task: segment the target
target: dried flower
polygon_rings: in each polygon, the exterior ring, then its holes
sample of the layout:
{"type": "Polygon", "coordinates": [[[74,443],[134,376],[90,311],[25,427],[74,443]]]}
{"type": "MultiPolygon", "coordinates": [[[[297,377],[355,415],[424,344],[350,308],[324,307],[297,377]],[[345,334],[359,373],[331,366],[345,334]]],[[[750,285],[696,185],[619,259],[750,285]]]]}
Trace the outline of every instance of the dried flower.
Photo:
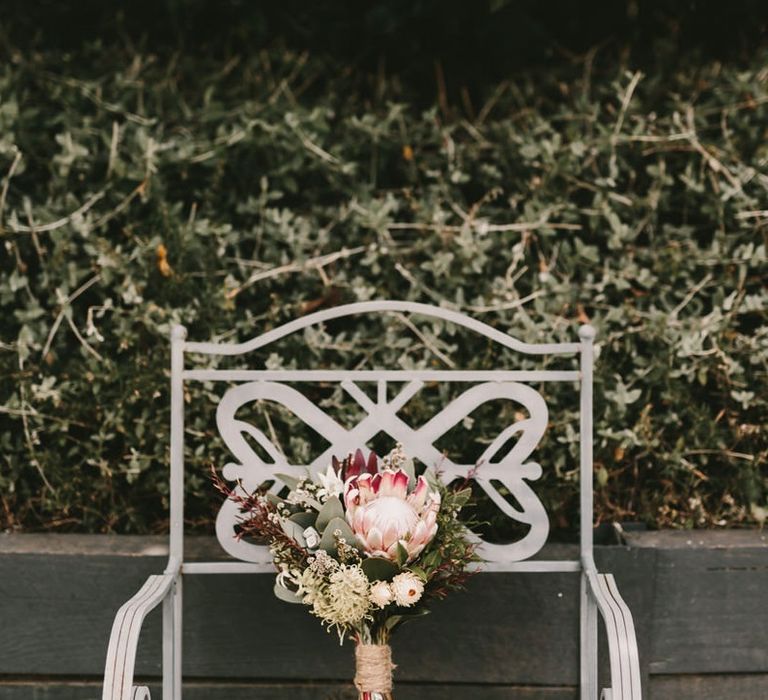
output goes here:
{"type": "Polygon", "coordinates": [[[390,584],[385,581],[375,581],[371,586],[369,596],[370,601],[379,608],[382,609],[392,602],[394,596],[390,584]]]}
{"type": "Polygon", "coordinates": [[[351,566],[341,565],[339,569],[331,574],[329,583],[313,600],[313,613],[332,626],[339,626],[355,624],[361,621],[367,615],[370,605],[368,597],[369,589],[368,580],[361,568],[357,565],[351,566]]]}
{"type": "Polygon", "coordinates": [[[405,607],[409,607],[418,602],[421,598],[424,591],[424,583],[418,576],[408,571],[404,571],[393,578],[391,586],[396,603],[400,606],[405,607]]]}

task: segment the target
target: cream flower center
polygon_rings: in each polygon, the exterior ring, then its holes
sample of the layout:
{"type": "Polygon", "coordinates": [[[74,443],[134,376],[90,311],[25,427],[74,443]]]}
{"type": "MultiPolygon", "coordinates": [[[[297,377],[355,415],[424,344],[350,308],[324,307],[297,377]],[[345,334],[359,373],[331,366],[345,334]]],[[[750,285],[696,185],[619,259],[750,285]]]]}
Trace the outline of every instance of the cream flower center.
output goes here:
{"type": "Polygon", "coordinates": [[[391,496],[383,496],[366,505],[366,514],[371,516],[371,525],[376,527],[382,532],[393,525],[401,536],[413,531],[419,520],[419,516],[413,507],[405,501],[397,497],[391,496]]]}

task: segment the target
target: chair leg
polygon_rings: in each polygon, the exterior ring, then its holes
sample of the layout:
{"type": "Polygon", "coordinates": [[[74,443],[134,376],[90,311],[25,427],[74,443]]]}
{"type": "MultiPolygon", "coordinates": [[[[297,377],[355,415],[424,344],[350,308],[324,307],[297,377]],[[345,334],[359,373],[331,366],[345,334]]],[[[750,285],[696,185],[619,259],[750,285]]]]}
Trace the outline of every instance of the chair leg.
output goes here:
{"type": "Polygon", "coordinates": [[[175,656],[174,643],[174,597],[172,588],[171,594],[166,597],[163,602],[162,635],[163,633],[162,654],[162,676],[163,680],[162,693],[163,700],[174,700],[174,660],[175,656]]]}
{"type": "Polygon", "coordinates": [[[182,694],[182,588],[182,577],[178,576],[176,582],[172,598],[173,604],[173,646],[174,650],[173,663],[173,700],[181,700],[182,694]]]}
{"type": "Polygon", "coordinates": [[[582,573],[581,582],[580,635],[580,700],[595,700],[598,695],[598,613],[596,604],[589,592],[589,585],[586,575],[582,573]]]}

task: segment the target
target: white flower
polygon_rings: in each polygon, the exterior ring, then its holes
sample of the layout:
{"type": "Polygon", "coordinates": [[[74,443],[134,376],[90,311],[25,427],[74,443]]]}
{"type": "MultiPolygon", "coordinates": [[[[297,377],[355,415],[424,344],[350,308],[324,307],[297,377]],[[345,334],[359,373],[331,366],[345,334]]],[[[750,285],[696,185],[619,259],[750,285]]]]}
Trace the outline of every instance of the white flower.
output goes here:
{"type": "MultiPolygon", "coordinates": [[[[366,576],[358,565],[342,566],[336,571],[330,575],[329,583],[319,595],[315,596],[312,602],[313,606],[313,613],[330,625],[338,626],[358,623],[367,614],[370,604],[368,598],[369,585],[366,576]]],[[[303,602],[308,602],[306,596],[303,602]]]]}
{"type": "Polygon", "coordinates": [[[384,581],[377,581],[373,583],[372,582],[369,594],[369,600],[379,608],[383,608],[393,601],[393,592],[390,584],[384,581]]]}
{"type": "Polygon", "coordinates": [[[317,477],[322,486],[317,495],[323,500],[336,496],[341,496],[344,489],[344,483],[334,469],[332,465],[329,465],[325,473],[319,472],[317,477]]]}
{"type": "Polygon", "coordinates": [[[307,548],[312,549],[316,548],[320,542],[320,536],[317,530],[313,527],[309,526],[302,533],[305,539],[307,548]]]}
{"type": "Polygon", "coordinates": [[[421,599],[424,589],[424,584],[420,578],[411,572],[406,571],[394,576],[391,586],[395,601],[400,606],[405,607],[409,607],[417,602],[421,599]]]}

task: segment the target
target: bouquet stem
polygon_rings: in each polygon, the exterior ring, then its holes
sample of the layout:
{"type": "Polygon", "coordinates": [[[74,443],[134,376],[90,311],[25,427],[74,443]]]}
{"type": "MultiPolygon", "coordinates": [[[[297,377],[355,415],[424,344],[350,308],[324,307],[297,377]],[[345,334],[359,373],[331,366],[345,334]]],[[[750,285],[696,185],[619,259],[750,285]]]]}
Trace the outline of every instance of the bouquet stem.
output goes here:
{"type": "Polygon", "coordinates": [[[388,644],[369,644],[358,642],[355,648],[356,666],[355,685],[359,692],[359,700],[393,700],[392,687],[392,672],[394,668],[391,658],[391,649],[388,644]]]}

